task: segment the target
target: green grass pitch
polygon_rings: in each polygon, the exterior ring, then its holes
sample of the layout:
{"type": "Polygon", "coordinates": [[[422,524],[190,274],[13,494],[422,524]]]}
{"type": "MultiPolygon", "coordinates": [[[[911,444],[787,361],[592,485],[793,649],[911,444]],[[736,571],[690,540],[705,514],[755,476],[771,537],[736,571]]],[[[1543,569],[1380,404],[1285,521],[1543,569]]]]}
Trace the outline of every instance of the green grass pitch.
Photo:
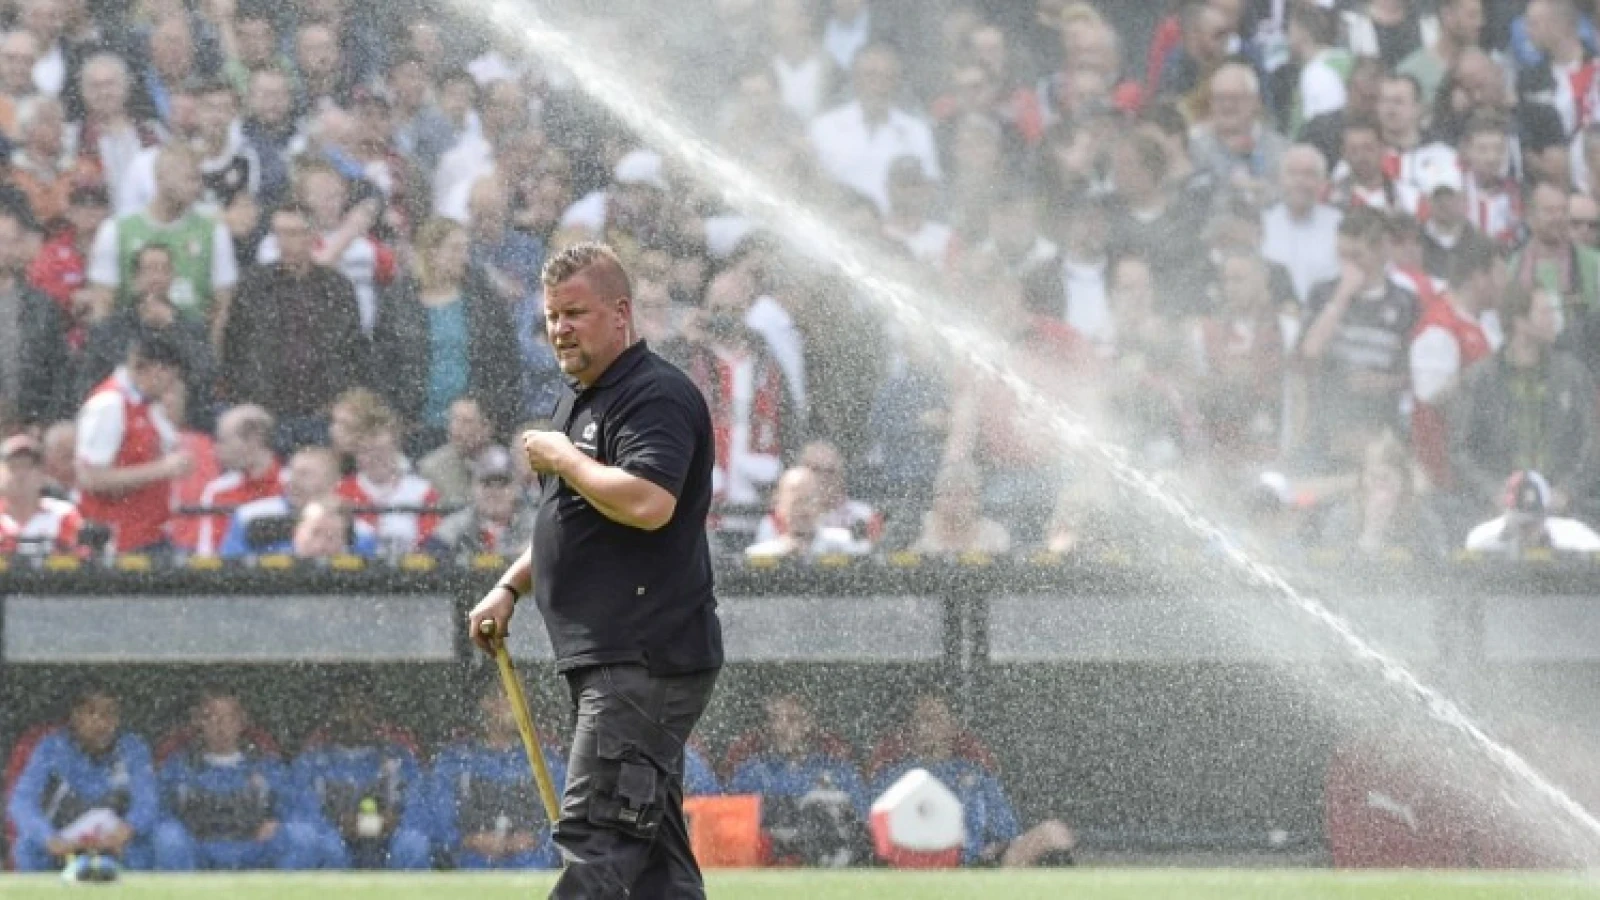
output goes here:
{"type": "MultiPolygon", "coordinates": [[[[1535,874],[1423,873],[1335,873],[1313,870],[1129,870],[1088,868],[1072,871],[903,873],[879,871],[855,872],[782,871],[716,872],[707,877],[711,900],[965,900],[970,897],[1009,900],[1371,900],[1600,900],[1600,878],[1535,874]]],[[[553,877],[549,874],[280,874],[159,876],[134,873],[115,885],[66,885],[54,876],[0,876],[0,898],[67,900],[76,896],[111,900],[185,900],[189,898],[226,898],[230,900],[449,900],[527,900],[544,897],[553,877]]]]}

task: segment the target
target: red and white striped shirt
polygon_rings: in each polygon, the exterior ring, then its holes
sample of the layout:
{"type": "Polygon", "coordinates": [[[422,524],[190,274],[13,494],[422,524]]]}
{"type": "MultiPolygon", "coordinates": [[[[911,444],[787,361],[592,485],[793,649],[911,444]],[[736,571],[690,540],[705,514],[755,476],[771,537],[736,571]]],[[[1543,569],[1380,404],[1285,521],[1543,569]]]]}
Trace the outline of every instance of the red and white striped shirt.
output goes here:
{"type": "Polygon", "coordinates": [[[25,521],[18,521],[7,507],[6,501],[0,497],[0,555],[27,552],[73,553],[77,550],[79,533],[83,520],[77,508],[71,503],[48,497],[41,497],[33,514],[25,521]]]}
{"type": "MultiPolygon", "coordinates": [[[[439,494],[427,480],[411,473],[402,473],[392,484],[385,486],[376,485],[360,472],[343,478],[336,493],[354,508],[437,508],[440,502],[439,494]]],[[[438,513],[397,512],[393,513],[364,513],[356,516],[357,520],[375,527],[380,544],[391,543],[409,550],[417,547],[432,534],[439,521],[438,513]]]]}
{"type": "MultiPolygon", "coordinates": [[[[230,471],[210,481],[201,492],[199,506],[233,510],[255,501],[283,495],[283,477],[279,463],[275,458],[260,478],[254,478],[241,471],[230,471]]],[[[227,533],[231,513],[200,517],[198,535],[194,550],[200,555],[215,555],[227,533]]]]}
{"type": "Polygon", "coordinates": [[[1523,220],[1522,197],[1514,179],[1506,179],[1490,184],[1480,185],[1471,173],[1467,173],[1465,180],[1465,195],[1468,219],[1480,232],[1505,248],[1514,246],[1519,236],[1523,220]]]}

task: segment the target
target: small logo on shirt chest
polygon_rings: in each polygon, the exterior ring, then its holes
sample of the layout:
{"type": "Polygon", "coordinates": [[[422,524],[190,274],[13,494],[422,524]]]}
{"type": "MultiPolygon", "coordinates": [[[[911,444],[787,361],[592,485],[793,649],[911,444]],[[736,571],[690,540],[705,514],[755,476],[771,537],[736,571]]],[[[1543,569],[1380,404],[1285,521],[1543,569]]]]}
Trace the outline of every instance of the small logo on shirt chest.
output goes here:
{"type": "Polygon", "coordinates": [[[580,438],[574,443],[577,448],[591,454],[597,451],[596,439],[598,430],[597,422],[591,421],[584,426],[580,438]]]}

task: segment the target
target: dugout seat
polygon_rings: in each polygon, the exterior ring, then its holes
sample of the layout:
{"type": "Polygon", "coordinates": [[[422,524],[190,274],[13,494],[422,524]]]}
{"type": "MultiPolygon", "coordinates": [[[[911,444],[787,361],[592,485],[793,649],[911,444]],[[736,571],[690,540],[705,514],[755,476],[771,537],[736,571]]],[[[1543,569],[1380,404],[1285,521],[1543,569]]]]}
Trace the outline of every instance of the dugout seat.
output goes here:
{"type": "MultiPolygon", "coordinates": [[[[14,787],[36,746],[46,737],[64,726],[60,721],[35,724],[25,731],[11,748],[0,785],[0,796],[8,807],[14,787]]],[[[14,872],[15,865],[11,850],[15,843],[16,834],[14,825],[6,815],[5,820],[5,838],[7,851],[4,860],[4,870],[14,872]]]]}

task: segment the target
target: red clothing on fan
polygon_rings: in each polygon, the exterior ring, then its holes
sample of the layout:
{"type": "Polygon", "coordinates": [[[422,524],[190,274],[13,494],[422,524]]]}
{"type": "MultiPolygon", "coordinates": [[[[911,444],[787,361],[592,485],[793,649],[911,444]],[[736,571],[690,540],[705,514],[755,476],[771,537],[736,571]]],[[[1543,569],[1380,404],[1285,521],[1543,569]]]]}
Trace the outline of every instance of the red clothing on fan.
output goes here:
{"type": "MultiPolygon", "coordinates": [[[[209,435],[192,431],[180,432],[180,448],[191,455],[194,465],[190,473],[182,479],[174,483],[172,501],[174,509],[200,506],[202,495],[207,486],[221,475],[221,468],[216,458],[213,439],[209,435]]],[[[194,551],[201,528],[202,516],[175,516],[169,531],[174,546],[186,551],[194,551]]]]}
{"type": "Polygon", "coordinates": [[[78,249],[76,242],[77,235],[73,229],[67,228],[57,233],[46,242],[30,263],[26,274],[30,284],[57,302],[70,325],[68,336],[69,345],[75,350],[81,350],[85,344],[87,330],[74,314],[73,294],[86,286],[86,258],[78,249]]]}
{"type": "MultiPolygon", "coordinates": [[[[359,472],[343,478],[335,492],[354,508],[404,508],[408,509],[437,508],[441,502],[438,493],[427,480],[411,473],[402,473],[392,485],[378,486],[359,472]]],[[[414,549],[429,537],[437,526],[440,518],[436,512],[418,513],[409,512],[377,513],[360,513],[355,518],[375,528],[380,542],[397,544],[407,550],[414,549]]]]}
{"type": "MultiPolygon", "coordinates": [[[[162,542],[166,537],[166,527],[171,517],[172,484],[162,479],[119,493],[83,492],[80,509],[85,519],[111,526],[117,552],[137,551],[162,542]]],[[[156,412],[153,402],[138,394],[120,368],[118,373],[105,380],[91,392],[87,406],[108,395],[120,400],[122,423],[120,441],[114,456],[108,463],[112,468],[130,468],[156,462],[166,454],[170,427],[156,412]]]]}
{"type": "Polygon", "coordinates": [[[41,497],[38,508],[27,521],[19,521],[13,516],[4,499],[0,499],[0,555],[14,554],[21,550],[33,551],[39,544],[48,543],[51,553],[75,553],[78,549],[78,538],[82,523],[82,516],[73,504],[52,498],[41,497]]]}
{"type": "MultiPolygon", "coordinates": [[[[1432,300],[1424,301],[1421,315],[1411,337],[1413,341],[1428,330],[1436,328],[1447,332],[1455,341],[1459,350],[1459,372],[1463,372],[1472,365],[1492,353],[1492,347],[1479,323],[1466,317],[1445,297],[1436,295],[1432,300]]],[[[1448,448],[1449,427],[1442,406],[1417,400],[1412,415],[1412,440],[1418,462],[1423,466],[1435,487],[1447,489],[1453,486],[1453,474],[1449,465],[1448,448]]]]}
{"type": "Polygon", "coordinates": [[[198,529],[193,551],[203,555],[211,555],[217,552],[228,529],[232,510],[247,503],[283,495],[283,479],[280,465],[275,458],[260,478],[238,471],[227,472],[208,482],[200,493],[198,505],[230,511],[211,516],[197,517],[198,529]]]}

